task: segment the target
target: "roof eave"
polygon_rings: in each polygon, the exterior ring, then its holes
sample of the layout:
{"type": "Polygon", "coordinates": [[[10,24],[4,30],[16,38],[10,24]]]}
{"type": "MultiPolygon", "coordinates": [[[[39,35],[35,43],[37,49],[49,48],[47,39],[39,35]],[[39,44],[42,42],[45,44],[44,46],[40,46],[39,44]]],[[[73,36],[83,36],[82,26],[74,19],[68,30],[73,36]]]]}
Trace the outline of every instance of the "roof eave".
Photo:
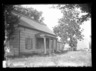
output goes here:
{"type": "Polygon", "coordinates": [[[34,28],[32,28],[19,24],[19,26],[26,28],[33,30],[39,31],[47,34],[53,35],[55,38],[56,36],[57,35],[46,32],[39,30],[38,30],[34,28]]]}

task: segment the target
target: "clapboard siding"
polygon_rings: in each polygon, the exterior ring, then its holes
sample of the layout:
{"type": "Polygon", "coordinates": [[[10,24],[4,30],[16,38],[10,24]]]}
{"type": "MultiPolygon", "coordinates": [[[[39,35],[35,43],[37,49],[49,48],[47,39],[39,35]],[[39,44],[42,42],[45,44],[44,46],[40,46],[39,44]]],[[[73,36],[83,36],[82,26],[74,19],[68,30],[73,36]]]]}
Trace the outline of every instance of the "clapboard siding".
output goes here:
{"type": "Polygon", "coordinates": [[[63,44],[61,42],[57,42],[57,51],[62,51],[63,49],[63,44]]]}
{"type": "Polygon", "coordinates": [[[32,30],[26,28],[20,27],[20,52],[32,53],[32,51],[37,51],[35,48],[35,43],[36,45],[35,40],[36,42],[35,35],[35,34],[39,33],[39,32],[32,30]],[[32,38],[33,42],[33,46],[32,49],[29,50],[25,48],[25,39],[28,37],[32,38]]]}
{"type": "MultiPolygon", "coordinates": [[[[28,28],[20,27],[20,52],[23,53],[33,53],[34,52],[39,53],[44,52],[44,47],[42,43],[42,48],[38,49],[36,47],[36,39],[35,34],[41,33],[41,32],[29,29],[28,28]],[[26,50],[25,43],[25,39],[28,38],[28,37],[32,39],[33,40],[33,44],[32,42],[33,46],[32,49],[28,50],[27,48],[26,50]]],[[[48,47],[46,50],[48,51],[46,51],[48,54],[49,50],[52,52],[54,51],[56,47],[56,43],[55,39],[52,39],[51,51],[48,47]]]]}

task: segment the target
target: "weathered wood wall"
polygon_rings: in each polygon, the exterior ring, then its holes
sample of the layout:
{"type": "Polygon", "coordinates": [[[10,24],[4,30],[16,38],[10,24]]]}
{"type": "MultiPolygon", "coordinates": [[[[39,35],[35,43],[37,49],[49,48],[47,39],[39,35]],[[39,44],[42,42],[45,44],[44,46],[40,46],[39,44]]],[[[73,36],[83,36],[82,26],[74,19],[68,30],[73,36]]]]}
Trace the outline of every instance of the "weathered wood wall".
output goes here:
{"type": "Polygon", "coordinates": [[[35,43],[36,45],[35,40],[36,42],[35,34],[39,33],[39,32],[32,30],[26,28],[20,27],[20,52],[28,53],[32,53],[32,51],[35,51],[35,43]],[[28,36],[29,37],[33,39],[33,45],[32,49],[29,50],[25,48],[25,40],[28,36]]]}
{"type": "MultiPolygon", "coordinates": [[[[35,35],[41,32],[37,31],[25,28],[21,27],[20,28],[21,32],[20,30],[20,52],[23,53],[33,53],[34,52],[39,53],[44,52],[44,38],[40,38],[43,40],[42,45],[41,42],[38,41],[37,39],[36,41],[36,39],[35,35]],[[29,50],[25,48],[25,38],[26,38],[29,37],[33,39],[33,48],[29,50]],[[38,44],[35,42],[37,42],[37,41],[39,42],[38,44]],[[39,44],[41,45],[39,47],[38,46],[38,45],[39,44]],[[39,48],[41,46],[42,46],[40,49],[39,48]]],[[[50,45],[48,41],[49,38],[47,38],[46,41],[47,42],[46,45],[47,46],[46,49],[47,54],[49,51],[54,52],[54,51],[56,47],[56,42],[53,38],[51,41],[52,41],[51,44],[50,50],[48,44],[50,45]]]]}
{"type": "MultiPolygon", "coordinates": [[[[43,41],[42,44],[40,42],[40,46],[42,46],[42,48],[38,49],[36,48],[39,46],[35,46],[39,44],[35,43],[39,40],[36,41],[35,33],[36,34],[40,33],[41,32],[29,29],[22,27],[19,26],[19,30],[20,30],[18,33],[14,34],[15,38],[15,39],[10,41],[10,43],[12,46],[13,47],[12,50],[16,56],[17,55],[20,53],[18,52],[26,54],[27,53],[32,53],[37,52],[35,53],[40,53],[44,52],[44,39],[42,38],[43,41]],[[33,42],[33,44],[32,42],[33,46],[32,49],[26,49],[25,45],[26,43],[25,44],[25,39],[29,37],[32,38],[33,42]]],[[[55,49],[56,51],[56,45],[57,47],[56,40],[57,39],[49,39],[47,36],[46,43],[46,51],[47,53],[54,52],[55,49]]]]}
{"type": "Polygon", "coordinates": [[[57,42],[57,51],[62,51],[63,49],[63,44],[61,42],[57,42]]]}

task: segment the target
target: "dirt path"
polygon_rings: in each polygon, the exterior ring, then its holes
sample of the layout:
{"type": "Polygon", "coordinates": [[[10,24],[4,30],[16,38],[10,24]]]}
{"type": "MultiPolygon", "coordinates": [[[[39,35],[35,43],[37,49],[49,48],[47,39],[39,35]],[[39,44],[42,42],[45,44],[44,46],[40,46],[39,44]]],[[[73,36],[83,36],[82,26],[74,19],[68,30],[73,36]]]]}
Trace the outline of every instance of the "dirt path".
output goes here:
{"type": "Polygon", "coordinates": [[[18,67],[25,67],[23,66],[27,67],[25,66],[30,67],[32,67],[45,66],[43,67],[48,66],[91,66],[91,53],[89,52],[81,51],[77,51],[73,52],[75,51],[71,52],[73,51],[66,53],[67,54],[63,54],[51,56],[42,57],[44,56],[40,57],[36,56],[27,58],[20,58],[12,60],[10,60],[8,61],[8,65],[14,66],[16,67],[20,66],[18,67]]]}

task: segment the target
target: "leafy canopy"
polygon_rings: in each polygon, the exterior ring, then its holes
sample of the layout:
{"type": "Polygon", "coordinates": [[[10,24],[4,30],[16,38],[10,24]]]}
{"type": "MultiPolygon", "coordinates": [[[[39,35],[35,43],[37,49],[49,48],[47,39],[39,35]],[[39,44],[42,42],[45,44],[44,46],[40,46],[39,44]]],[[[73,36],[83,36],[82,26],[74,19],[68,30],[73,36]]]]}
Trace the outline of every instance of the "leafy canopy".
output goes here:
{"type": "Polygon", "coordinates": [[[31,8],[33,7],[29,8],[23,7],[22,5],[20,6],[16,6],[15,12],[16,11],[25,15],[32,18],[33,19],[37,21],[42,23],[44,19],[42,16],[42,12],[36,11],[38,10],[31,8]]]}
{"type": "Polygon", "coordinates": [[[16,31],[18,31],[18,29],[19,17],[15,15],[12,14],[12,10],[13,11],[20,13],[29,17],[39,22],[45,24],[43,22],[44,18],[42,16],[42,12],[40,12],[32,8],[25,8],[20,5],[5,5],[4,13],[5,19],[4,17],[5,21],[5,33],[7,37],[7,40],[12,39],[14,34],[15,34],[16,31]]]}
{"type": "Polygon", "coordinates": [[[80,9],[80,6],[78,5],[76,4],[64,4],[66,5],[61,5],[63,6],[59,5],[55,8],[59,8],[63,14],[63,16],[60,20],[59,18],[59,24],[58,25],[53,28],[55,29],[53,29],[56,35],[62,38],[61,39],[61,40],[64,44],[67,43],[72,47],[76,47],[77,45],[77,40],[79,40],[83,39],[83,35],[81,35],[82,30],[80,30],[80,26],[82,23],[83,22],[89,17],[90,17],[90,12],[87,13],[87,14],[80,17],[79,16],[80,12],[75,8],[79,8],[77,7],[79,6],[80,9]],[[69,39],[71,40],[68,40],[69,39]]]}
{"type": "Polygon", "coordinates": [[[13,34],[15,33],[17,25],[18,25],[19,21],[19,17],[12,14],[12,12],[15,8],[15,6],[11,5],[5,5],[4,13],[5,25],[5,35],[7,36],[7,40],[11,39],[13,34]]]}

